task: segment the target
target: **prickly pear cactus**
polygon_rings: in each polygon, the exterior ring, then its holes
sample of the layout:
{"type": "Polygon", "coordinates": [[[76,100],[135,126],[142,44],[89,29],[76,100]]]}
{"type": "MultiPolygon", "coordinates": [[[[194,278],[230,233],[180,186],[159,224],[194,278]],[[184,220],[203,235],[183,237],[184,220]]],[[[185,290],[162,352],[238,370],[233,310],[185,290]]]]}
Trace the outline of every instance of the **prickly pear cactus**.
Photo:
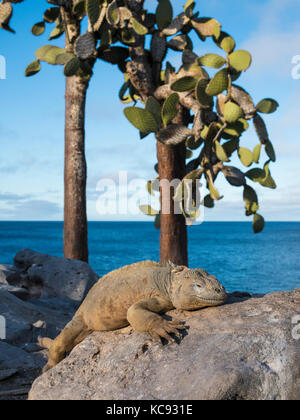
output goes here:
{"type": "MultiPolygon", "coordinates": [[[[187,165],[187,174],[175,195],[175,200],[182,199],[183,182],[187,179],[204,179],[209,193],[201,202],[207,207],[212,208],[215,202],[224,198],[214,185],[218,176],[224,176],[231,186],[242,188],[246,216],[253,216],[253,229],[256,234],[264,229],[264,219],[259,213],[259,199],[253,187],[257,184],[273,189],[277,187],[270,171],[270,164],[277,159],[262,115],[277,111],[278,104],[274,99],[266,98],[255,105],[250,94],[238,84],[238,79],[248,70],[252,63],[251,53],[237,48],[234,38],[222,30],[221,24],[213,18],[200,17],[195,10],[195,1],[188,0],[181,14],[174,16],[170,0],[159,0],[154,14],[143,11],[138,17],[141,25],[149,30],[141,35],[129,19],[127,29],[130,35],[126,40],[118,39],[125,45],[129,45],[131,62],[126,64],[125,81],[120,91],[120,98],[125,104],[131,101],[135,104],[125,109],[125,116],[140,132],[141,139],[153,132],[157,140],[173,148],[184,142],[187,148],[187,158],[191,158],[193,154],[198,154],[187,165]],[[220,48],[220,54],[208,53],[198,57],[193,50],[192,32],[196,32],[200,43],[210,39],[220,48]],[[258,144],[253,150],[240,144],[243,135],[249,128],[257,132],[258,144]],[[173,124],[174,120],[181,106],[189,110],[192,127],[173,124]],[[165,60],[169,49],[181,53],[182,64],[177,70],[165,60]],[[140,55],[146,37],[149,37],[150,52],[144,49],[145,63],[141,65],[140,55]],[[230,164],[231,158],[236,154],[241,164],[239,169],[230,164]],[[266,161],[262,167],[256,166],[263,157],[263,150],[266,161]],[[144,78],[148,78],[148,92],[144,91],[144,78]],[[136,106],[137,101],[141,102],[142,106],[136,106]],[[152,70],[147,72],[147,64],[152,70]],[[139,57],[134,56],[139,50],[139,57]]],[[[140,206],[143,212],[151,216],[156,212],[148,206],[140,206]]],[[[186,209],[182,212],[190,221],[193,217],[186,209]]],[[[147,186],[149,193],[153,194],[149,182],[147,186]]],[[[129,11],[135,16],[134,9],[129,7],[129,11]]],[[[118,25],[116,22],[114,28],[116,33],[118,25]]],[[[196,218],[199,213],[194,211],[196,218]]]]}
{"type": "MultiPolygon", "coordinates": [[[[188,0],[183,6],[182,12],[175,17],[171,0],[158,0],[154,10],[148,11],[144,9],[144,0],[50,0],[53,7],[47,8],[41,21],[33,26],[32,33],[37,36],[43,35],[49,25],[53,25],[49,41],[65,35],[68,48],[62,49],[52,45],[47,45],[37,50],[35,60],[26,68],[26,75],[31,76],[39,72],[42,62],[63,66],[66,77],[77,75],[90,78],[97,58],[117,66],[124,75],[124,80],[119,93],[120,100],[125,104],[134,103],[124,109],[125,116],[139,131],[142,139],[154,132],[156,139],[171,148],[185,143],[187,160],[194,157],[187,165],[187,175],[182,181],[188,179],[194,182],[200,179],[204,180],[207,187],[207,194],[201,202],[208,208],[214,207],[215,202],[224,198],[215,185],[216,179],[223,175],[230,185],[243,189],[246,216],[253,216],[253,229],[256,234],[264,229],[264,219],[259,213],[259,200],[254,188],[257,184],[267,188],[277,188],[270,170],[271,163],[277,159],[263,116],[276,111],[278,104],[274,99],[266,98],[255,104],[250,94],[239,84],[239,80],[252,64],[252,58],[249,52],[238,48],[233,37],[224,31],[220,23],[215,18],[201,17],[196,10],[196,1],[188,0]],[[194,51],[193,39],[197,36],[197,44],[210,40],[220,49],[220,54],[208,53],[198,56],[194,51]],[[240,144],[244,133],[251,129],[257,134],[258,144],[253,150],[240,144]],[[182,65],[177,69],[166,59],[170,49],[181,55],[182,65]],[[189,111],[189,123],[185,125],[175,124],[174,120],[181,109],[189,111]],[[241,165],[238,169],[230,164],[233,156],[237,156],[241,165]],[[88,21],[88,32],[82,33],[82,22],[88,21]],[[261,167],[257,166],[265,156],[265,162],[261,167]]],[[[155,225],[159,228],[159,212],[146,205],[140,207],[144,213],[156,217],[155,225]]],[[[181,201],[182,212],[190,222],[197,216],[198,211],[186,209],[181,201]]],[[[10,3],[0,3],[0,21],[7,19],[10,3]]],[[[182,201],[182,184],[173,198],[182,201]]],[[[150,181],[146,186],[152,196],[154,183],[150,181]]]]}

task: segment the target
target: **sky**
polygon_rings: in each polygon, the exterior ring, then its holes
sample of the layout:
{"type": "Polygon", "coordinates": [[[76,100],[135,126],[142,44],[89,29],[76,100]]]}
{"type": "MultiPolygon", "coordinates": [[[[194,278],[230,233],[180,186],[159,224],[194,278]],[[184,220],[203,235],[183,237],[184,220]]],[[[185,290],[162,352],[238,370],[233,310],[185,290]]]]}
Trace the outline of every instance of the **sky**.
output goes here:
{"type": "MultiPolygon", "coordinates": [[[[31,25],[42,20],[43,11],[50,5],[44,0],[27,0],[16,5],[12,22],[16,35],[0,30],[0,55],[6,59],[6,80],[0,80],[0,89],[2,100],[0,120],[0,220],[62,220],[63,214],[64,104],[64,78],[62,68],[42,63],[42,71],[33,78],[24,78],[24,69],[34,58],[35,50],[48,42],[47,37],[52,29],[49,24],[46,35],[35,37],[30,33],[31,25]]],[[[278,187],[275,191],[255,185],[260,201],[260,212],[268,221],[300,221],[300,167],[299,163],[300,153],[300,67],[295,67],[300,61],[300,0],[217,0],[203,1],[197,0],[197,8],[202,16],[211,16],[221,22],[223,29],[234,37],[237,43],[237,49],[247,49],[253,55],[253,65],[237,82],[250,91],[255,103],[269,97],[276,99],[280,104],[278,111],[265,117],[271,139],[277,153],[277,160],[270,168],[278,187]]],[[[98,211],[102,193],[97,188],[98,181],[104,178],[118,179],[119,171],[127,171],[130,181],[137,178],[146,180],[155,178],[156,149],[154,136],[149,136],[141,141],[136,129],[130,125],[123,115],[124,106],[119,101],[118,92],[123,80],[123,75],[117,68],[98,60],[88,93],[86,128],[86,151],[88,167],[88,220],[146,220],[143,215],[100,215],[98,211]]],[[[224,197],[213,209],[205,210],[205,221],[250,220],[245,217],[242,188],[235,188],[219,177],[215,185],[224,197]]],[[[203,43],[194,36],[195,51],[199,56],[209,52],[222,53],[210,39],[203,43]]],[[[242,146],[252,148],[259,142],[252,126],[242,140],[242,146]]],[[[174,10],[179,13],[185,0],[173,0],[174,10]]],[[[145,5],[152,9],[157,5],[157,0],[148,0],[145,5]]],[[[170,60],[178,64],[178,57],[171,53],[170,60]]],[[[62,47],[63,39],[52,43],[62,47]]],[[[241,166],[234,157],[232,164],[241,166]]]]}

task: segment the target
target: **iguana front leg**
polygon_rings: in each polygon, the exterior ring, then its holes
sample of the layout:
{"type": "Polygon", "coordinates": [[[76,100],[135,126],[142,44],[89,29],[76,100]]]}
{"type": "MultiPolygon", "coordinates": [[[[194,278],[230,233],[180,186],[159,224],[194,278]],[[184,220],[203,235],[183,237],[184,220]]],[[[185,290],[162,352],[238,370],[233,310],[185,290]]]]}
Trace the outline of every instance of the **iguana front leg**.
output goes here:
{"type": "Polygon", "coordinates": [[[160,298],[151,298],[149,299],[144,299],[139,301],[130,307],[127,313],[127,317],[128,321],[133,328],[138,331],[151,333],[150,334],[154,341],[160,341],[160,337],[164,338],[168,341],[174,339],[168,334],[173,334],[179,338],[182,338],[178,330],[184,330],[185,328],[183,324],[179,321],[167,321],[160,316],[159,313],[163,313],[175,308],[165,300],[160,298]]]}

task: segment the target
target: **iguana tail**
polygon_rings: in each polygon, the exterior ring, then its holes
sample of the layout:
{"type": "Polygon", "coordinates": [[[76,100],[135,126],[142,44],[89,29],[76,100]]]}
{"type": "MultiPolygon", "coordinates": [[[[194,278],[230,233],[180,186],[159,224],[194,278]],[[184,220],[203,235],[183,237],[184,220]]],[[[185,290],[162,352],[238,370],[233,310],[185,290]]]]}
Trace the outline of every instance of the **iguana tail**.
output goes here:
{"type": "Polygon", "coordinates": [[[45,372],[52,368],[62,360],[64,359],[65,355],[69,352],[78,344],[82,341],[89,335],[91,331],[87,327],[81,315],[77,314],[71,321],[64,329],[61,333],[55,340],[45,339],[39,340],[44,347],[49,348],[49,355],[48,362],[42,372],[45,372]]]}
{"type": "Polygon", "coordinates": [[[37,342],[40,347],[45,348],[49,350],[51,346],[52,345],[54,340],[53,340],[49,338],[38,337],[38,338],[37,342]]]}

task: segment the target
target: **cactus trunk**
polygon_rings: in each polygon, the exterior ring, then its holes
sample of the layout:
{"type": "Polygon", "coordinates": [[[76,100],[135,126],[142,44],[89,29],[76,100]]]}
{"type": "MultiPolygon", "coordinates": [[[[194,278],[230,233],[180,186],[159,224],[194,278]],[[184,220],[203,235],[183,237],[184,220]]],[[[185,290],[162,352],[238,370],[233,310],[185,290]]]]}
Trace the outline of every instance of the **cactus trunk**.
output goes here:
{"type": "Polygon", "coordinates": [[[66,104],[65,127],[65,164],[64,183],[65,187],[64,196],[64,257],[71,258],[88,262],[87,216],[86,211],[86,191],[87,169],[85,155],[85,118],[86,96],[88,85],[88,81],[76,76],[66,78],[66,91],[65,98],[66,104]]]}
{"type": "MultiPolygon", "coordinates": [[[[184,216],[181,214],[174,214],[174,203],[173,198],[174,194],[174,190],[172,187],[170,192],[161,190],[161,205],[160,228],[160,261],[164,263],[169,261],[175,264],[188,266],[187,232],[187,228],[184,216]],[[168,211],[170,207],[170,212],[168,211]]],[[[171,182],[175,179],[182,180],[186,173],[186,165],[185,161],[186,155],[186,148],[184,143],[174,147],[167,146],[157,141],[157,153],[159,173],[160,180],[167,180],[171,182]]],[[[181,109],[173,123],[184,124],[189,117],[185,109],[181,107],[181,109]]]]}

